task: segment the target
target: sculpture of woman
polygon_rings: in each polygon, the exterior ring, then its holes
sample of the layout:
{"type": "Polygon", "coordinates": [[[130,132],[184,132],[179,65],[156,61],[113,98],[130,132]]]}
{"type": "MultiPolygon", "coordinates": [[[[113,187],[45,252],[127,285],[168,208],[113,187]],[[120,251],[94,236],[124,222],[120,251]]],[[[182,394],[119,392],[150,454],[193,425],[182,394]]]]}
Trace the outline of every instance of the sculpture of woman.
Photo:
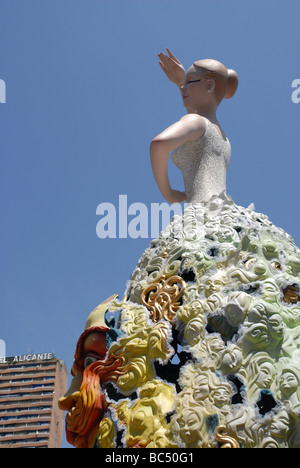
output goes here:
{"type": "Polygon", "coordinates": [[[181,92],[184,105],[188,113],[152,140],[150,148],[150,155],[154,177],[163,196],[170,203],[187,201],[191,203],[207,201],[214,195],[219,195],[226,190],[226,175],[231,153],[230,144],[218,122],[216,114],[218,107],[223,99],[232,97],[238,87],[238,75],[232,70],[227,70],[225,66],[216,60],[200,60],[194,63],[185,74],[181,65],[175,57],[169,51],[169,58],[164,54],[159,55],[162,68],[170,79],[177,82],[181,92]],[[185,184],[185,192],[180,192],[171,188],[169,181],[167,169],[169,153],[176,150],[172,158],[175,164],[182,170],[185,184]]]}
{"type": "Polygon", "coordinates": [[[210,59],[196,61],[186,72],[177,58],[169,51],[159,54],[161,68],[169,79],[179,87],[187,114],[154,138],[149,148],[154,178],[164,198],[170,203],[188,201],[183,215],[177,215],[144,252],[126,285],[123,301],[118,301],[115,296],[100,307],[102,313],[93,314],[77,348],[73,375],[76,381],[59,405],[68,412],[67,427],[70,442],[77,446],[166,448],[183,447],[213,448],[218,446],[243,447],[300,447],[299,406],[299,379],[284,369],[299,368],[300,251],[288,234],[272,224],[266,216],[236,205],[226,193],[226,176],[231,154],[230,143],[217,119],[217,110],[223,99],[234,96],[238,85],[238,75],[218,61],[210,59]],[[183,192],[171,188],[168,173],[169,154],[182,173],[185,187],[183,192]],[[164,394],[154,391],[156,387],[175,390],[164,394]],[[105,318],[118,313],[115,323],[105,318]],[[103,334],[106,334],[107,352],[105,356],[103,334]],[[145,388],[154,390],[145,397],[145,388]],[[91,405],[94,394],[97,404],[91,405]]]}

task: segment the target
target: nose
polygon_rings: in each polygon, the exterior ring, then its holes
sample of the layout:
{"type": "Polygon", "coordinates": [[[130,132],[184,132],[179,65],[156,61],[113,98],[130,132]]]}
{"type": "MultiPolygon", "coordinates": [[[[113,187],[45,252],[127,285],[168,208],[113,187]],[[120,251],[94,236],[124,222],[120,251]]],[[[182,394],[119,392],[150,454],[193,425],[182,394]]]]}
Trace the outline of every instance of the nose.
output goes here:
{"type": "Polygon", "coordinates": [[[83,376],[81,372],[77,372],[77,373],[72,380],[70,387],[64,396],[60,398],[59,403],[59,408],[64,411],[69,411],[72,407],[76,406],[80,393],[81,384],[82,382],[83,376]]]}
{"type": "Polygon", "coordinates": [[[76,392],[72,394],[71,395],[60,398],[58,403],[59,407],[62,411],[68,411],[75,407],[78,401],[80,394],[80,392],[76,392]]]}

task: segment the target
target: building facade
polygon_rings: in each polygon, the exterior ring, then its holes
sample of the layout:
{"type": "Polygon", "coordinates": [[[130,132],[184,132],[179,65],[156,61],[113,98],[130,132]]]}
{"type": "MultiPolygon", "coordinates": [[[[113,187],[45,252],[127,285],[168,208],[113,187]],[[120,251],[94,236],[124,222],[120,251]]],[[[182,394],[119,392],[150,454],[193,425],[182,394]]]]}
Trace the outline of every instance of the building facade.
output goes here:
{"type": "Polygon", "coordinates": [[[0,448],[61,448],[64,425],[64,412],[58,409],[58,400],[67,391],[68,371],[63,360],[56,359],[52,352],[41,354],[16,356],[12,358],[7,358],[0,361],[0,448]]]}

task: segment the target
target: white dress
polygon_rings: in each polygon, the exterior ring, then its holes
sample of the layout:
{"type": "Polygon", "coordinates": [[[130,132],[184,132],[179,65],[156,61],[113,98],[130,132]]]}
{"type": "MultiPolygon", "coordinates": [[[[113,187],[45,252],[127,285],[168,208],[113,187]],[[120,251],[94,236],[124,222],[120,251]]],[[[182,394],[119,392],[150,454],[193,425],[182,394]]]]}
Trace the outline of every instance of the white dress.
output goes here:
{"type": "Polygon", "coordinates": [[[264,215],[236,205],[226,193],[226,175],[230,158],[230,143],[208,120],[205,134],[196,141],[187,143],[173,152],[172,160],[182,171],[189,204],[182,215],[177,215],[144,252],[130,278],[125,292],[126,300],[113,302],[108,312],[119,314],[118,337],[109,347],[107,362],[122,358],[122,365],[106,377],[106,386],[110,378],[114,388],[107,386],[108,409],[105,415],[114,435],[108,440],[105,430],[99,440],[101,446],[161,448],[171,447],[212,448],[227,444],[244,448],[300,448],[300,251],[288,234],[276,226],[264,215]]]}
{"type": "Polygon", "coordinates": [[[219,195],[226,192],[226,177],[231,155],[231,146],[229,140],[222,135],[215,125],[205,118],[207,126],[205,133],[197,140],[188,142],[178,148],[172,153],[171,158],[175,165],[182,171],[185,187],[188,202],[193,204],[201,202],[207,201],[214,195],[219,195]]]}

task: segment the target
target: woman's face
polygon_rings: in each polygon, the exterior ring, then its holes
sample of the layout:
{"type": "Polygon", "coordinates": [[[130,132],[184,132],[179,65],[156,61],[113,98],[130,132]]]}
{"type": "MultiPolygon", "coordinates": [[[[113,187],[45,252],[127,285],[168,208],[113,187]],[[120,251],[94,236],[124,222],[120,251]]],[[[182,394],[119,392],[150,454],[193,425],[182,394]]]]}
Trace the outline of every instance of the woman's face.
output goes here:
{"type": "Polygon", "coordinates": [[[202,329],[203,331],[204,323],[202,317],[196,317],[188,322],[187,326],[186,324],[184,335],[187,342],[190,346],[194,346],[200,341],[201,335],[202,329]]]}
{"type": "Polygon", "coordinates": [[[205,293],[206,297],[208,297],[213,294],[221,292],[225,284],[225,281],[224,276],[222,273],[218,273],[216,274],[206,281],[205,288],[205,293]]]}
{"type": "Polygon", "coordinates": [[[195,401],[202,401],[209,396],[210,390],[209,386],[205,377],[201,378],[201,376],[196,382],[196,386],[193,393],[195,401]]]}
{"type": "Polygon", "coordinates": [[[259,367],[259,371],[258,375],[257,382],[256,382],[259,388],[270,388],[271,385],[274,377],[275,371],[275,370],[274,366],[270,363],[266,362],[259,367]]]}
{"type": "Polygon", "coordinates": [[[213,398],[215,405],[219,408],[229,403],[230,397],[230,391],[227,387],[223,386],[225,387],[220,387],[214,390],[213,394],[213,398]]]}
{"type": "Polygon", "coordinates": [[[185,81],[181,89],[182,97],[184,106],[188,109],[194,111],[200,110],[203,105],[207,100],[208,94],[208,82],[213,80],[207,80],[204,75],[203,71],[199,70],[193,64],[186,73],[185,77],[185,81]]]}
{"type": "Polygon", "coordinates": [[[280,381],[280,388],[283,395],[287,398],[288,398],[294,393],[297,391],[299,384],[298,380],[293,372],[287,371],[285,371],[282,375],[280,381]]]}
{"type": "Polygon", "coordinates": [[[240,368],[243,360],[243,356],[241,352],[238,348],[234,348],[230,350],[226,350],[226,351],[223,356],[221,366],[223,373],[228,374],[232,373],[240,368]]]}
{"type": "Polygon", "coordinates": [[[199,436],[200,424],[199,417],[196,412],[189,411],[184,413],[178,422],[179,426],[180,435],[184,441],[188,445],[192,444],[198,440],[199,436]]]}

